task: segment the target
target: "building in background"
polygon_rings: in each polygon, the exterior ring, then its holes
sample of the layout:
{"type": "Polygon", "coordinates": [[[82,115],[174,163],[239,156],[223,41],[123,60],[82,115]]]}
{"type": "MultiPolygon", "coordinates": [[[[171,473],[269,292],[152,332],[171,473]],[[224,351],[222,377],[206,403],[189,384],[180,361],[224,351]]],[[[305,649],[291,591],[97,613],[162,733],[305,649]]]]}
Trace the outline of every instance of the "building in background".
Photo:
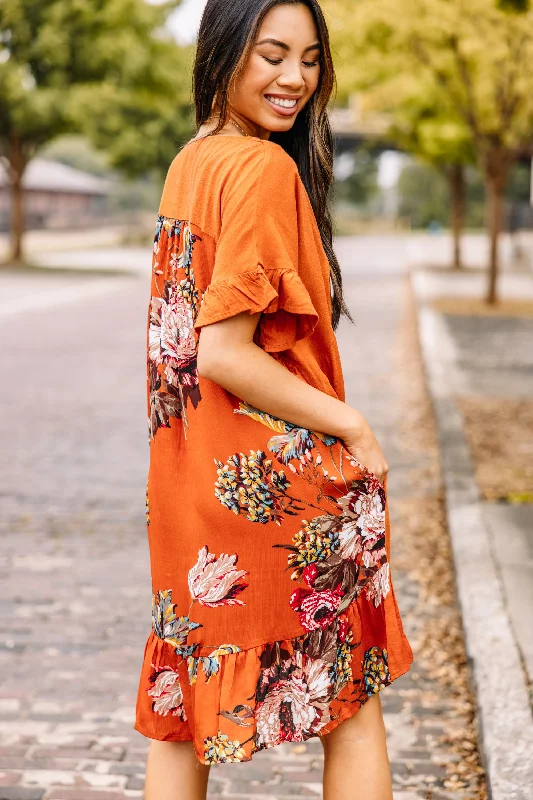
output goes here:
{"type": "MultiPolygon", "coordinates": [[[[48,228],[58,229],[72,227],[81,228],[104,224],[108,213],[110,195],[113,191],[113,182],[103,179],[61,163],[36,157],[29,163],[22,182],[25,194],[26,224],[27,229],[48,228]]],[[[0,158],[0,231],[8,231],[10,226],[11,208],[11,193],[6,163],[0,158]]]]}

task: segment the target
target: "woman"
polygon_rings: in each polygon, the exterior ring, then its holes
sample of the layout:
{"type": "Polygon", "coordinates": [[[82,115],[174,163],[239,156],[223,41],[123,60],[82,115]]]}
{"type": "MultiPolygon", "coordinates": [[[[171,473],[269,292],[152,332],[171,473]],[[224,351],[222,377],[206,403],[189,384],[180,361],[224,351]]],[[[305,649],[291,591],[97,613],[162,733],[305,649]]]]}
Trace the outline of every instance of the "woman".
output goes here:
{"type": "Polygon", "coordinates": [[[325,110],[335,82],[326,26],[317,0],[208,0],[201,24],[194,74],[198,135],[183,147],[169,169],[160,207],[154,248],[148,345],[148,387],[150,418],[150,467],[147,490],[147,517],[152,570],[153,628],[147,641],[139,688],[135,728],[152,740],[147,765],[146,800],[199,800],[205,797],[210,765],[249,760],[262,749],[319,736],[325,748],[324,791],[325,800],[390,800],[392,793],[379,691],[408,669],[413,657],[401,623],[388,572],[389,520],[386,499],[387,462],[367,421],[345,401],[342,374],[334,330],[346,309],[327,205],[332,173],[332,138],[325,110]]]}

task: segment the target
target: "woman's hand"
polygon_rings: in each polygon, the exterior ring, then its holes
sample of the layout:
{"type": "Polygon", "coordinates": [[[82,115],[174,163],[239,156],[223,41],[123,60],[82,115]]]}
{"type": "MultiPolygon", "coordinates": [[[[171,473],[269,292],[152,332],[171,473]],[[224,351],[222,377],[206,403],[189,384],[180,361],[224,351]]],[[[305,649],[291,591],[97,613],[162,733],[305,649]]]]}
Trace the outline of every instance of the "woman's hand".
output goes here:
{"type": "Polygon", "coordinates": [[[387,462],[379,444],[370,426],[366,423],[362,430],[359,428],[347,434],[343,439],[344,444],[349,453],[360,463],[376,476],[380,483],[383,484],[388,473],[389,469],[387,462]]]}

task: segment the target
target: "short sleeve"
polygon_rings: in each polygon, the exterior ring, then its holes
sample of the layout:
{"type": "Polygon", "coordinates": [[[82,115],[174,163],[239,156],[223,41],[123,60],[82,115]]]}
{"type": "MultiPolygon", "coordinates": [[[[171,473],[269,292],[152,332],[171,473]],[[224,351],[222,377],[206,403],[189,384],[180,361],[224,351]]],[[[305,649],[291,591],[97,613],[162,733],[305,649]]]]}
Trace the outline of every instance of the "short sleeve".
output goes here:
{"type": "Polygon", "coordinates": [[[278,352],[292,348],[296,342],[310,335],[318,323],[318,315],[298,270],[298,211],[296,182],[298,175],[296,164],[282,148],[272,143],[255,143],[253,147],[237,153],[221,192],[221,225],[216,245],[212,279],[204,294],[195,329],[230,317],[242,312],[262,313],[256,334],[258,344],[267,352],[278,352]]]}

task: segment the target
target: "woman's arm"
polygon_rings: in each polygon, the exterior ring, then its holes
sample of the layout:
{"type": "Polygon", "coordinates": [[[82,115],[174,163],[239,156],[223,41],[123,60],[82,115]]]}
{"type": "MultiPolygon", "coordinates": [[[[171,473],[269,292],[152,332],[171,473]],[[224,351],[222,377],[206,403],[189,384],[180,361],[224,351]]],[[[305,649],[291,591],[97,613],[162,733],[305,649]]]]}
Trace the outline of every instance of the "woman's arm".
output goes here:
{"type": "Polygon", "coordinates": [[[345,403],[311,386],[293,374],[253,342],[253,336],[261,315],[244,312],[221,321],[203,326],[201,330],[198,355],[198,369],[201,376],[215,382],[234,395],[261,410],[301,427],[332,435],[342,439],[349,452],[383,482],[389,468],[380,447],[367,421],[359,411],[345,403]]]}

